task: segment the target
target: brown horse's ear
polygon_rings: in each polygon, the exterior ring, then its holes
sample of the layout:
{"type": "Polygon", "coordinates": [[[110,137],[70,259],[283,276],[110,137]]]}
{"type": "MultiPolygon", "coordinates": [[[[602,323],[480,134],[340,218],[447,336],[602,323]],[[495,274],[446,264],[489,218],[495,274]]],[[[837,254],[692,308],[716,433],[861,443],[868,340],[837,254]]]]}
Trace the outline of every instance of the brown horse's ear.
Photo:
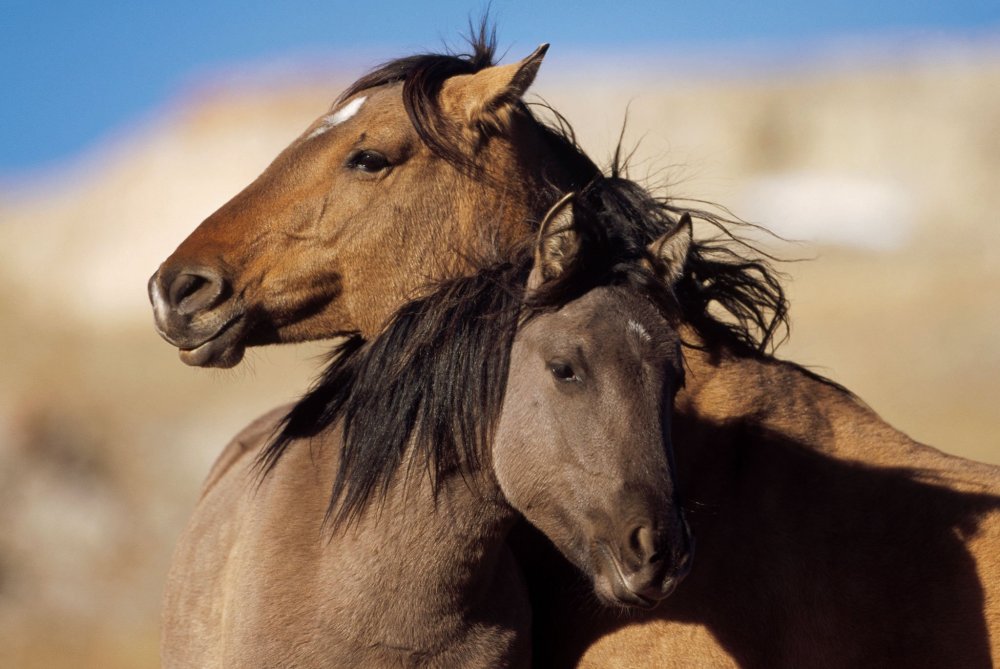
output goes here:
{"type": "Polygon", "coordinates": [[[579,235],[574,227],[572,203],[575,194],[570,191],[551,207],[541,222],[534,249],[534,263],[528,281],[528,290],[532,291],[547,282],[559,277],[578,252],[580,244],[579,235]]]}
{"type": "Polygon", "coordinates": [[[655,240],[647,247],[650,255],[659,260],[664,275],[663,279],[672,285],[681,278],[692,241],[692,222],[690,214],[686,212],[681,217],[676,227],[655,240]]]}
{"type": "Polygon", "coordinates": [[[489,128],[505,128],[509,124],[512,111],[534,80],[549,45],[543,43],[531,55],[517,63],[489,67],[470,75],[458,75],[447,79],[442,88],[440,101],[443,110],[458,122],[465,129],[475,134],[489,128]]]}

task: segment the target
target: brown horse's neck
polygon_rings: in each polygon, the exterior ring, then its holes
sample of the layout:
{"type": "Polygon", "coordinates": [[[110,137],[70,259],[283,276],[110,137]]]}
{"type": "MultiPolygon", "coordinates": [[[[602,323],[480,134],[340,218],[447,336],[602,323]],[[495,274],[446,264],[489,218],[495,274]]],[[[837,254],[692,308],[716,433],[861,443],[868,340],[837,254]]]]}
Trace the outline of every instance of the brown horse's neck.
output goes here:
{"type": "MultiPolygon", "coordinates": [[[[541,557],[537,539],[518,548],[531,589],[535,618],[536,657],[543,666],[642,666],[651,656],[670,666],[940,666],[987,667],[996,663],[1000,592],[1000,469],[953,457],[913,442],[849,393],[788,362],[685,347],[686,385],[676,396],[672,435],[679,483],[698,548],[691,574],[664,604],[625,627],[616,616],[580,616],[564,594],[580,587],[552,557],[541,557]]],[[[698,343],[692,332],[684,332],[684,341],[698,343]]]]}
{"type": "Polygon", "coordinates": [[[456,475],[444,479],[435,499],[423,462],[403,462],[383,501],[366,507],[353,524],[333,530],[323,521],[343,445],[335,430],[295,444],[267,476],[254,485],[254,457],[270,439],[278,414],[273,414],[236,438],[234,455],[220,460],[178,551],[166,591],[163,646],[165,667],[425,667],[528,667],[530,608],[522,578],[504,542],[513,512],[503,499],[489,493],[499,487],[487,475],[472,489],[456,475]]]}
{"type": "Polygon", "coordinates": [[[685,388],[677,396],[676,410],[680,421],[694,420],[737,431],[742,434],[770,435],[840,459],[864,461],[877,466],[920,466],[920,459],[931,453],[936,460],[940,453],[920,445],[882,420],[873,410],[847,391],[814,375],[797,365],[774,358],[739,355],[725,349],[707,350],[685,348],[686,371],[685,388]]]}
{"type": "Polygon", "coordinates": [[[466,239],[482,238],[485,231],[497,230],[497,238],[484,240],[499,247],[502,258],[509,257],[509,250],[534,239],[538,224],[555,202],[567,192],[579,190],[601,173],[596,166],[574,148],[550,133],[534,118],[519,114],[513,117],[506,137],[490,139],[479,151],[477,163],[484,167],[467,186],[468,192],[479,193],[472,198],[473,207],[461,213],[462,224],[470,226],[479,235],[466,235],[466,239]]]}
{"type": "Polygon", "coordinates": [[[442,280],[467,275],[477,269],[483,261],[507,259],[535,237],[538,225],[545,213],[565,192],[580,188],[597,173],[589,171],[585,158],[577,158],[578,165],[568,165],[559,152],[565,149],[553,144],[536,121],[525,116],[516,116],[510,129],[510,137],[493,138],[477,151],[474,168],[454,167],[438,188],[446,189],[455,196],[442,209],[421,211],[408,234],[432,236],[432,243],[408,245],[399,255],[386,259],[380,247],[372,257],[355,258],[354,262],[368,268],[361,284],[355,285],[346,279],[340,297],[343,312],[338,315],[341,330],[355,330],[368,338],[379,332],[386,321],[402,302],[419,297],[432,285],[442,280]],[[422,221],[434,221],[432,226],[422,226],[422,221]]]}
{"type": "Polygon", "coordinates": [[[366,510],[360,533],[366,535],[365,546],[381,543],[386,552],[375,569],[382,572],[378,580],[383,583],[398,581],[393,589],[400,601],[394,602],[385,614],[391,616],[402,608],[411,608],[398,622],[403,627],[418,619],[423,630],[429,629],[428,616],[445,616],[491,604],[483,599],[491,584],[503,559],[505,538],[515,519],[515,513],[500,497],[499,489],[480,480],[469,483],[457,474],[450,475],[440,486],[435,497],[428,475],[414,464],[406,481],[401,473],[380,510],[377,504],[366,510]],[[407,551],[405,555],[398,554],[401,547],[407,551]],[[407,607],[399,607],[405,600],[407,607]]]}

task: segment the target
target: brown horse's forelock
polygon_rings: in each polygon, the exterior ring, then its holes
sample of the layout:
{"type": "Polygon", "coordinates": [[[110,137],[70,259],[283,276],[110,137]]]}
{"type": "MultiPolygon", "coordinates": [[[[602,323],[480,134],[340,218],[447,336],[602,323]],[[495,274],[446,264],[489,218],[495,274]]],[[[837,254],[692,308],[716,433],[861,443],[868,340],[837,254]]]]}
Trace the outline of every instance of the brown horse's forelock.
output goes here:
{"type": "Polygon", "coordinates": [[[444,122],[438,102],[438,95],[445,81],[450,77],[478,72],[495,64],[496,44],[495,30],[484,20],[467,40],[471,49],[470,54],[417,54],[385,62],[355,82],[338,99],[338,103],[372,88],[401,83],[404,107],[419,137],[433,152],[456,166],[466,169],[474,166],[472,159],[460,146],[455,132],[451,125],[444,122]]]}
{"type": "MultiPolygon", "coordinates": [[[[487,165],[480,164],[470,152],[456,126],[446,121],[438,101],[438,95],[447,79],[454,76],[476,73],[495,64],[496,50],[496,31],[486,20],[470,31],[468,42],[471,53],[419,54],[392,60],[382,64],[351,85],[338,99],[338,103],[372,88],[401,83],[404,107],[418,136],[434,153],[458,169],[481,178],[490,178],[487,165]]],[[[570,176],[571,183],[564,185],[569,189],[577,189],[600,174],[600,170],[578,146],[561,117],[555,126],[538,121],[523,102],[518,102],[518,112],[536,125],[545,146],[570,176]]]]}

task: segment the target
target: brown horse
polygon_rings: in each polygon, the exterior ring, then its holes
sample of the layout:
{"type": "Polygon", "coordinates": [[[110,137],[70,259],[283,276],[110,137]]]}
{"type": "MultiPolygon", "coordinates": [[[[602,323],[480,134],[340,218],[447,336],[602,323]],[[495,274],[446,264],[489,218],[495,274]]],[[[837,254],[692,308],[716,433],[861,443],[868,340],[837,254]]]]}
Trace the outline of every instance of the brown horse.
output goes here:
{"type": "MultiPolygon", "coordinates": [[[[627,617],[586,604],[571,568],[528,531],[513,540],[531,587],[536,658],[547,666],[988,666],[1000,656],[1000,469],[951,457],[907,439],[844,389],[766,352],[786,313],[783,291],[771,271],[744,249],[695,240],[675,288],[682,311],[687,373],[675,407],[676,459],[700,552],[695,570],[676,595],[651,613],[627,617]]],[[[539,66],[543,50],[514,65],[492,66],[492,49],[481,39],[471,57],[423,56],[393,61],[359,81],[255,182],[194,231],[150,281],[158,328],[190,364],[236,364],[246,345],[330,337],[350,330],[372,335],[388,312],[415,295],[426,278],[457,274],[488,244],[511,244],[530,235],[530,224],[559,190],[578,188],[599,173],[566,133],[540,124],[519,100],[539,66]],[[497,212],[493,221],[474,217],[476,210],[497,212]]],[[[620,204],[634,221],[651,220],[649,240],[678,219],[679,211],[637,190],[620,204]]],[[[229,449],[216,467],[224,470],[233,454],[229,449]]]]}
{"type": "Polygon", "coordinates": [[[468,273],[469,259],[497,244],[510,246],[533,233],[532,225],[563,192],[580,188],[597,170],[560,134],[541,126],[525,110],[519,98],[533,80],[545,52],[544,46],[520,63],[488,68],[493,51],[482,49],[469,59],[440,56],[421,56],[394,62],[356,83],[252,184],[211,217],[161,267],[148,284],[159,333],[180,349],[180,358],[188,364],[227,367],[240,362],[246,345],[306,340],[356,332],[371,336],[400,304],[431,280],[468,273]],[[234,229],[247,236],[235,243],[234,229]],[[434,225],[412,225],[425,219],[434,225]]]}
{"type": "Polygon", "coordinates": [[[615,254],[600,236],[574,224],[564,203],[543,228],[532,269],[531,255],[442,284],[428,296],[404,306],[371,343],[353,337],[340,346],[321,381],[286,417],[274,441],[269,420],[251,426],[234,442],[242,457],[210,480],[177,551],[168,582],[162,655],[164,667],[529,667],[531,604],[505,538],[520,511],[590,578],[599,597],[614,605],[650,607],[671,593],[690,565],[688,528],[675,501],[669,461],[669,406],[683,375],[671,293],[652,268],[667,272],[691,237],[684,224],[652,248],[660,257],[615,254]],[[256,458],[263,474],[257,487],[249,476],[256,458]]]}

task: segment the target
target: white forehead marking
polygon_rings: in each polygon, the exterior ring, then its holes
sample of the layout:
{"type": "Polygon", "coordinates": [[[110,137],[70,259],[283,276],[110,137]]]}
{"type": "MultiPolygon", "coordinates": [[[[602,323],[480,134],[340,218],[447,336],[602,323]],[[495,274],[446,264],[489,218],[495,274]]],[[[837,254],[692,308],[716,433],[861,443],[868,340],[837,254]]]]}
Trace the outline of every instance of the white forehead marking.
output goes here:
{"type": "Polygon", "coordinates": [[[353,100],[335,112],[324,117],[320,126],[311,133],[307,139],[310,139],[324,133],[334,127],[345,122],[357,114],[367,99],[366,95],[353,100]]]}
{"type": "Polygon", "coordinates": [[[626,327],[627,331],[633,333],[645,341],[650,341],[651,338],[645,327],[636,321],[631,319],[628,319],[626,327]]]}

